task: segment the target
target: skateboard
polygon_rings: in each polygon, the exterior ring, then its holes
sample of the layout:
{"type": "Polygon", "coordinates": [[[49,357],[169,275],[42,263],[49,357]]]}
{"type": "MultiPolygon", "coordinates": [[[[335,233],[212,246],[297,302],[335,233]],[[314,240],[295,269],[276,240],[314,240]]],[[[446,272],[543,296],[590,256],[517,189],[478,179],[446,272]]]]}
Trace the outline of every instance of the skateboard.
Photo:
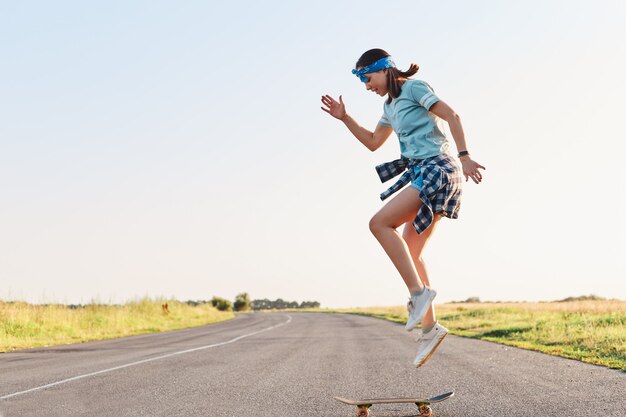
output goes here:
{"type": "Polygon", "coordinates": [[[377,404],[411,403],[415,403],[418,407],[419,411],[421,417],[432,417],[432,410],[430,407],[430,403],[440,402],[448,399],[454,395],[454,392],[450,392],[427,399],[409,398],[384,398],[374,399],[352,400],[340,397],[333,397],[337,400],[346,404],[357,406],[357,417],[369,417],[369,409],[372,405],[377,404]]]}

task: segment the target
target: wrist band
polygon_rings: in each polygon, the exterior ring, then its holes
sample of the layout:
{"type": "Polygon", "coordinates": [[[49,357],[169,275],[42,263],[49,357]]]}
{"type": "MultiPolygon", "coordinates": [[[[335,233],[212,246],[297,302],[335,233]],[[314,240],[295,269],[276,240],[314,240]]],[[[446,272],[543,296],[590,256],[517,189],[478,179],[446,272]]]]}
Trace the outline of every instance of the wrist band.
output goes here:
{"type": "Polygon", "coordinates": [[[458,157],[460,157],[464,156],[469,155],[469,152],[465,150],[466,151],[461,151],[458,153],[458,157]]]}

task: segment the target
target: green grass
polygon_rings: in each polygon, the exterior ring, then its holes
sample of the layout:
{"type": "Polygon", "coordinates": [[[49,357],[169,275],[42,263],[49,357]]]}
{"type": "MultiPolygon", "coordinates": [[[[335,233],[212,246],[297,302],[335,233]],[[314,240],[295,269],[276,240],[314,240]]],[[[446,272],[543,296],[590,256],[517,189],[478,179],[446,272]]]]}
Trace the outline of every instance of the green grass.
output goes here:
{"type": "Polygon", "coordinates": [[[234,313],[218,311],[209,304],[192,306],[172,300],[154,300],[144,299],[118,306],[112,305],[92,304],[79,308],[73,308],[63,305],[33,305],[21,302],[0,302],[0,352],[36,347],[82,342],[186,328],[227,320],[234,317],[234,313]],[[164,313],[161,304],[168,303],[169,314],[164,313]]]}
{"type": "MultiPolygon", "coordinates": [[[[436,306],[438,320],[449,329],[451,334],[495,342],[541,352],[626,371],[626,301],[577,301],[571,302],[537,303],[477,303],[471,304],[455,303],[436,306]]],[[[368,308],[329,310],[321,310],[373,316],[401,323],[406,323],[406,309],[402,307],[376,307],[368,308]]]]}

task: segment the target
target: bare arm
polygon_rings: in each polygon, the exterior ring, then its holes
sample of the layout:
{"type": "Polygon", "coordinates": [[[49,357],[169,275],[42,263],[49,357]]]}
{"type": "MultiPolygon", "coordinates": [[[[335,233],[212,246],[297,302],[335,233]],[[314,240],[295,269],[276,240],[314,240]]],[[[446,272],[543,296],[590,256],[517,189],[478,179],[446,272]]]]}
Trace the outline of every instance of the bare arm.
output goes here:
{"type": "MultiPolygon", "coordinates": [[[[429,108],[432,113],[447,121],[458,151],[468,151],[460,116],[456,112],[443,101],[438,101],[429,108]]],[[[471,159],[470,155],[460,156],[463,167],[463,174],[465,175],[466,181],[471,177],[476,184],[481,183],[482,176],[478,168],[487,169],[471,159]]]]}
{"type": "Polygon", "coordinates": [[[328,95],[322,96],[322,102],[327,108],[320,107],[326,112],[337,119],[342,121],[354,136],[365,146],[372,151],[376,150],[386,141],[393,131],[391,127],[384,126],[379,124],[373,132],[359,125],[351,116],[346,113],[345,107],[341,95],[338,102],[328,95]]]}
{"type": "MultiPolygon", "coordinates": [[[[459,115],[443,101],[439,101],[432,105],[429,111],[447,122],[456,145],[458,152],[467,150],[467,147],[463,129],[459,115]]],[[[467,156],[461,158],[468,158],[467,156]]]]}
{"type": "Polygon", "coordinates": [[[373,132],[370,131],[358,124],[350,115],[347,114],[341,119],[355,137],[372,152],[380,148],[389,137],[393,131],[392,128],[378,124],[373,132]]]}

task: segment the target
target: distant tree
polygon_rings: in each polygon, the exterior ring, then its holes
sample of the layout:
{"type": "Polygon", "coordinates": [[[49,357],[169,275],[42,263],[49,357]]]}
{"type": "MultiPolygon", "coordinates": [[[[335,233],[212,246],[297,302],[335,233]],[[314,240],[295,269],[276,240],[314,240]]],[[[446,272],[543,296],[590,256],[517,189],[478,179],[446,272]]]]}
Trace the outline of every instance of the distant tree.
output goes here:
{"type": "Polygon", "coordinates": [[[594,294],[586,296],[568,297],[564,299],[560,300],[557,301],[561,302],[582,301],[598,301],[607,300],[604,298],[596,295],[592,295],[594,294]]]}
{"type": "Polygon", "coordinates": [[[212,305],[216,308],[221,311],[231,311],[232,309],[232,304],[230,301],[223,298],[214,296],[211,301],[212,305]]]}
{"type": "Polygon", "coordinates": [[[254,310],[284,309],[318,308],[320,307],[320,303],[316,301],[305,301],[299,304],[295,301],[287,301],[280,298],[273,301],[267,299],[256,299],[251,302],[251,308],[254,310]]]}
{"type": "Polygon", "coordinates": [[[255,310],[266,310],[271,308],[271,301],[266,298],[261,300],[262,299],[253,300],[251,304],[252,309],[255,310]]]}
{"type": "Polygon", "coordinates": [[[251,308],[251,302],[248,293],[241,293],[236,296],[236,298],[234,302],[234,310],[237,311],[249,311],[251,308]]]}
{"type": "Polygon", "coordinates": [[[320,307],[320,303],[316,301],[304,301],[300,304],[299,308],[303,309],[308,308],[318,308],[320,307]]]}
{"type": "Polygon", "coordinates": [[[277,309],[283,309],[287,308],[287,303],[281,298],[279,298],[272,303],[272,308],[277,309]]]}

